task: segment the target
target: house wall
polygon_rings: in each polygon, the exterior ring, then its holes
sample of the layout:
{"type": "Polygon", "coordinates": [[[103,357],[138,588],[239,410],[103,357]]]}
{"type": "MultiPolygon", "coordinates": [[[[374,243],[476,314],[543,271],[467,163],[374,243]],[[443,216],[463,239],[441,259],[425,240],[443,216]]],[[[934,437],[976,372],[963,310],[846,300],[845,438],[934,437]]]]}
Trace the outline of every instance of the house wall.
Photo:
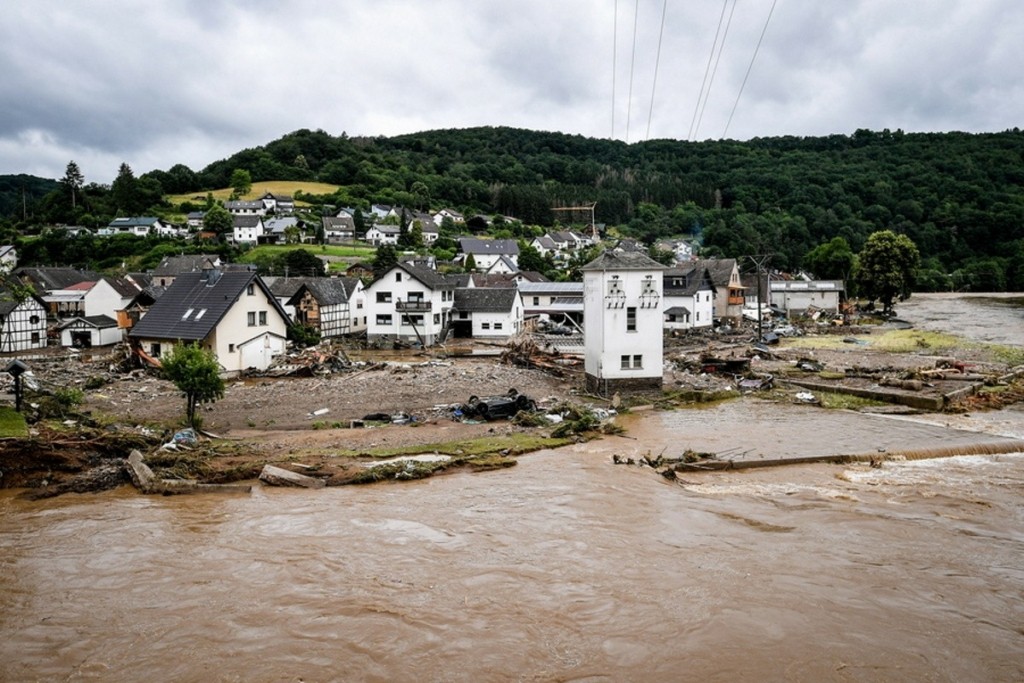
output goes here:
{"type": "MultiPolygon", "coordinates": [[[[208,340],[210,346],[224,370],[230,373],[246,369],[250,366],[243,363],[243,345],[261,337],[261,343],[270,344],[270,357],[284,352],[288,321],[283,318],[260,287],[253,284],[253,295],[244,292],[220,322],[208,340]],[[260,312],[266,313],[266,325],[260,325],[260,312]],[[249,324],[248,313],[254,313],[254,325],[249,324]]],[[[267,365],[261,365],[257,369],[266,369],[267,365]]]]}
{"type": "Polygon", "coordinates": [[[426,346],[433,345],[449,318],[455,291],[451,288],[432,290],[399,268],[394,268],[366,289],[367,321],[368,340],[375,341],[394,339],[410,342],[421,342],[426,346]],[[397,301],[408,302],[410,293],[422,293],[424,304],[429,303],[429,310],[396,311],[397,301]],[[417,322],[415,326],[403,320],[403,316],[422,316],[422,322],[417,322]],[[378,294],[390,293],[390,301],[378,301],[378,294]],[[396,280],[396,274],[401,274],[401,280],[396,280]]]}
{"type": "Polygon", "coordinates": [[[800,314],[812,307],[830,312],[839,312],[839,292],[834,290],[830,291],[817,291],[807,290],[801,291],[785,290],[783,291],[771,291],[771,304],[784,310],[789,314],[800,314]]]}
{"type": "Polygon", "coordinates": [[[663,326],[662,273],[657,270],[630,270],[626,271],[589,271],[584,273],[585,372],[600,384],[606,380],[626,380],[622,387],[649,386],[661,386],[663,370],[663,326]],[[616,277],[622,296],[609,297],[609,285],[616,277]],[[643,298],[644,282],[651,282],[650,289],[656,296],[643,298]],[[630,310],[634,316],[634,324],[630,326],[630,310]],[[628,358],[628,367],[624,367],[623,357],[628,358]]]}
{"type": "Polygon", "coordinates": [[[523,329],[523,309],[521,297],[517,297],[511,310],[503,312],[487,311],[475,311],[471,313],[472,325],[472,337],[477,338],[508,338],[517,334],[523,329]]]}
{"type": "Polygon", "coordinates": [[[46,325],[46,309],[35,299],[30,297],[16,306],[9,314],[0,319],[0,352],[6,353],[45,348],[47,344],[46,325]]]}
{"type": "Polygon", "coordinates": [[[116,319],[117,311],[123,309],[127,302],[107,281],[101,279],[84,295],[84,316],[104,315],[116,319]]]}
{"type": "Polygon", "coordinates": [[[690,296],[664,296],[663,310],[667,310],[677,306],[683,306],[691,312],[690,321],[669,321],[666,314],[665,329],[684,329],[709,328],[713,325],[714,313],[714,297],[711,290],[701,290],[690,296]]]}
{"type": "Polygon", "coordinates": [[[93,347],[113,345],[119,343],[122,339],[123,334],[122,330],[116,327],[110,328],[97,328],[82,322],[78,322],[61,330],[61,347],[70,347],[74,346],[73,338],[75,333],[85,332],[89,333],[90,343],[93,347]]]}

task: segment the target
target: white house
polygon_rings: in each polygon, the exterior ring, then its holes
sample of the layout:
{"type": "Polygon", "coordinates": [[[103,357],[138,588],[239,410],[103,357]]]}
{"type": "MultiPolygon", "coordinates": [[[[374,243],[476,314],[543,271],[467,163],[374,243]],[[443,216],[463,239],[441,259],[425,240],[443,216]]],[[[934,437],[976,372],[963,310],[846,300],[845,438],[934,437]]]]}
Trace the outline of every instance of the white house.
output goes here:
{"type": "Polygon", "coordinates": [[[547,319],[576,328],[582,325],[584,317],[584,308],[583,297],[584,287],[583,282],[532,282],[520,279],[517,286],[522,295],[526,317],[531,317],[547,319]]]}
{"type": "Polygon", "coordinates": [[[104,315],[115,319],[118,310],[122,310],[131,299],[139,291],[136,287],[134,292],[121,292],[108,278],[101,278],[95,281],[84,281],[63,289],[50,291],[42,296],[53,314],[61,318],[97,316],[104,315]]]}
{"type": "Polygon", "coordinates": [[[445,218],[449,218],[457,225],[465,223],[465,218],[463,214],[451,208],[444,208],[433,215],[433,221],[437,228],[441,226],[445,218]]]}
{"type": "Polygon", "coordinates": [[[123,332],[116,320],[106,315],[97,315],[95,316],[78,316],[65,321],[59,326],[61,343],[62,347],[87,348],[112,345],[120,342],[123,337],[123,332]]]}
{"type": "Polygon", "coordinates": [[[455,290],[452,324],[452,330],[455,337],[492,338],[508,338],[522,331],[524,323],[524,309],[521,295],[517,289],[506,287],[504,288],[460,288],[455,290]]]}
{"type": "Polygon", "coordinates": [[[112,220],[102,233],[106,235],[121,234],[132,234],[138,236],[146,236],[150,234],[159,234],[164,235],[173,234],[174,229],[157,217],[147,216],[134,216],[130,217],[119,217],[112,220]]]}
{"type": "Polygon", "coordinates": [[[237,200],[233,201],[228,201],[224,202],[225,209],[234,216],[264,216],[266,213],[266,208],[263,202],[259,200],[255,201],[246,201],[237,200]]]}
{"type": "Polygon", "coordinates": [[[344,242],[353,240],[355,237],[355,221],[350,215],[346,214],[335,217],[328,216],[322,218],[322,224],[325,242],[344,242]]]}
{"type": "Polygon", "coordinates": [[[454,302],[455,283],[427,267],[400,262],[368,286],[366,292],[368,315],[367,335],[369,341],[399,340],[429,346],[442,340],[450,321],[450,312],[454,302]]]}
{"type": "Polygon", "coordinates": [[[517,241],[513,239],[483,239],[464,237],[459,239],[460,250],[466,260],[472,255],[477,271],[486,272],[503,256],[508,258],[518,268],[519,247],[517,241]]]}
{"type": "Polygon", "coordinates": [[[507,256],[506,255],[502,255],[491,264],[485,271],[486,274],[513,274],[519,272],[518,265],[507,256]]]}
{"type": "Polygon", "coordinates": [[[616,252],[606,251],[581,269],[584,279],[584,307],[585,383],[588,391],[605,396],[618,392],[660,390],[663,382],[663,339],[662,274],[666,267],[640,252],[616,252]]]}
{"type": "Polygon", "coordinates": [[[684,330],[702,328],[709,328],[713,325],[715,290],[711,277],[706,268],[691,264],[665,270],[663,277],[663,291],[664,327],[668,330],[684,330]]]}
{"type": "Polygon", "coordinates": [[[45,348],[47,344],[46,323],[46,308],[42,300],[36,296],[18,297],[8,289],[0,289],[0,353],[19,352],[45,348]]]}
{"type": "Polygon", "coordinates": [[[288,316],[261,278],[253,271],[222,271],[214,269],[179,275],[129,332],[129,340],[137,355],[157,361],[177,344],[197,343],[214,353],[223,371],[230,376],[250,368],[265,370],[275,357],[285,352],[288,316]]]}
{"type": "Polygon", "coordinates": [[[376,246],[387,245],[397,245],[400,232],[400,228],[396,225],[375,225],[367,230],[365,240],[370,243],[376,246]]]}
{"type": "Polygon", "coordinates": [[[259,240],[265,233],[263,220],[260,216],[254,215],[236,215],[233,219],[233,226],[232,239],[235,244],[257,244],[259,240]]]}

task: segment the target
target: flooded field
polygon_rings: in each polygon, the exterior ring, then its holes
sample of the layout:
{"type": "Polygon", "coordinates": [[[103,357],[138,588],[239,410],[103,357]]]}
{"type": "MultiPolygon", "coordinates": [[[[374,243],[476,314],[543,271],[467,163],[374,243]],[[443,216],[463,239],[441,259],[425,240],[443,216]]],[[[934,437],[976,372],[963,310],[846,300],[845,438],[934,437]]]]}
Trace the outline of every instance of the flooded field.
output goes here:
{"type": "MultiPolygon", "coordinates": [[[[1024,453],[885,463],[884,467],[821,465],[690,475],[670,483],[647,468],[612,465],[612,455],[691,449],[742,452],[744,457],[969,443],[975,438],[1024,437],[1024,410],[910,419],[769,406],[753,400],[695,412],[651,413],[630,418],[629,436],[524,456],[512,469],[484,474],[457,474],[407,483],[310,491],[258,488],[244,496],[144,497],[129,489],[29,502],[0,491],[0,680],[7,681],[622,681],[1020,681],[1024,671],[1024,453]]],[[[1024,326],[1007,317],[1002,326],[977,325],[978,334],[1008,335],[1024,326]]],[[[949,305],[936,297],[919,314],[949,305]]],[[[913,320],[908,301],[899,314],[913,320]]]]}

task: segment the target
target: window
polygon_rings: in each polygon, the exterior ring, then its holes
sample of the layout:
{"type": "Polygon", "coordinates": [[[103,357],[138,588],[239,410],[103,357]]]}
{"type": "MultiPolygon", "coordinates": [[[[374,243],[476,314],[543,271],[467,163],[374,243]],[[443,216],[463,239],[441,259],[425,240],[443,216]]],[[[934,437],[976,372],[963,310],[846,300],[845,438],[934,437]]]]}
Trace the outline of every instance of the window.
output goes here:
{"type": "Polygon", "coordinates": [[[633,369],[642,369],[643,365],[642,364],[642,355],[633,355],[633,369]]]}
{"type": "Polygon", "coordinates": [[[401,282],[402,280],[402,273],[400,272],[396,272],[395,275],[395,281],[397,282],[401,282]]]}
{"type": "Polygon", "coordinates": [[[267,311],[259,311],[259,326],[267,326],[267,311]]]}
{"type": "Polygon", "coordinates": [[[376,325],[392,325],[392,316],[389,314],[378,314],[376,317],[376,325]]]}
{"type": "Polygon", "coordinates": [[[30,318],[30,323],[34,325],[38,324],[40,321],[40,317],[37,315],[33,314],[30,318]]]}
{"type": "Polygon", "coordinates": [[[376,299],[377,303],[391,303],[392,299],[392,295],[391,292],[382,292],[384,291],[376,293],[376,299]]]}
{"type": "Polygon", "coordinates": [[[540,297],[538,296],[534,296],[533,299],[533,305],[535,306],[539,306],[540,297]]]}
{"type": "Polygon", "coordinates": [[[229,344],[229,348],[228,349],[229,353],[234,353],[235,351],[235,344],[231,343],[233,344],[229,344]]]}
{"type": "Polygon", "coordinates": [[[414,325],[419,326],[423,325],[424,315],[403,315],[401,321],[403,325],[414,325]]]}
{"type": "Polygon", "coordinates": [[[629,356],[631,355],[620,355],[620,369],[624,370],[635,369],[642,369],[642,355],[637,355],[629,356]]]}
{"type": "Polygon", "coordinates": [[[363,303],[360,299],[360,301],[357,301],[356,307],[358,311],[359,310],[363,308],[363,303]]]}
{"type": "Polygon", "coordinates": [[[501,330],[503,326],[504,325],[500,322],[495,322],[494,325],[494,329],[497,330],[501,330]]]}
{"type": "Polygon", "coordinates": [[[39,344],[40,340],[40,333],[34,330],[31,334],[31,342],[34,346],[35,345],[39,344]]]}
{"type": "Polygon", "coordinates": [[[440,315],[438,314],[434,314],[433,317],[433,324],[437,325],[440,324],[440,315]]]}
{"type": "Polygon", "coordinates": [[[203,317],[207,310],[208,309],[204,308],[198,311],[194,319],[198,321],[200,319],[203,317]]]}
{"type": "Polygon", "coordinates": [[[625,370],[630,369],[630,355],[622,355],[620,358],[620,369],[625,370]]]}
{"type": "Polygon", "coordinates": [[[637,330],[636,323],[636,307],[627,307],[626,312],[627,313],[626,320],[626,328],[627,332],[634,332],[637,330]]]}
{"type": "Polygon", "coordinates": [[[247,295],[251,296],[254,295],[255,291],[255,285],[253,284],[249,284],[247,288],[247,295]]]}
{"type": "Polygon", "coordinates": [[[155,358],[159,357],[161,353],[161,347],[160,343],[152,343],[150,347],[150,355],[155,358]]]}
{"type": "Polygon", "coordinates": [[[256,313],[251,311],[247,313],[247,324],[250,328],[256,325],[256,313]]]}
{"type": "Polygon", "coordinates": [[[190,317],[194,310],[193,308],[188,308],[185,312],[182,317],[182,320],[186,320],[190,317]]]}
{"type": "Polygon", "coordinates": [[[481,329],[485,330],[489,330],[490,328],[490,323],[488,322],[485,322],[481,323],[481,329]]]}

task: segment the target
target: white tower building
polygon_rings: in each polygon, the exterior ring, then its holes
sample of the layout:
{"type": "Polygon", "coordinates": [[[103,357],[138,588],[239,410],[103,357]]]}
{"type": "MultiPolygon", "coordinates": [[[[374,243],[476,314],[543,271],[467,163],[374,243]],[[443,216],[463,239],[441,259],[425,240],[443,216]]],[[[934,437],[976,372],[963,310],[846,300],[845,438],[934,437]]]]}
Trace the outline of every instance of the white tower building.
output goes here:
{"type": "Polygon", "coordinates": [[[598,395],[657,390],[662,388],[663,368],[663,336],[662,273],[666,267],[640,252],[616,252],[606,251],[582,268],[584,283],[585,374],[587,390],[598,395]]]}

